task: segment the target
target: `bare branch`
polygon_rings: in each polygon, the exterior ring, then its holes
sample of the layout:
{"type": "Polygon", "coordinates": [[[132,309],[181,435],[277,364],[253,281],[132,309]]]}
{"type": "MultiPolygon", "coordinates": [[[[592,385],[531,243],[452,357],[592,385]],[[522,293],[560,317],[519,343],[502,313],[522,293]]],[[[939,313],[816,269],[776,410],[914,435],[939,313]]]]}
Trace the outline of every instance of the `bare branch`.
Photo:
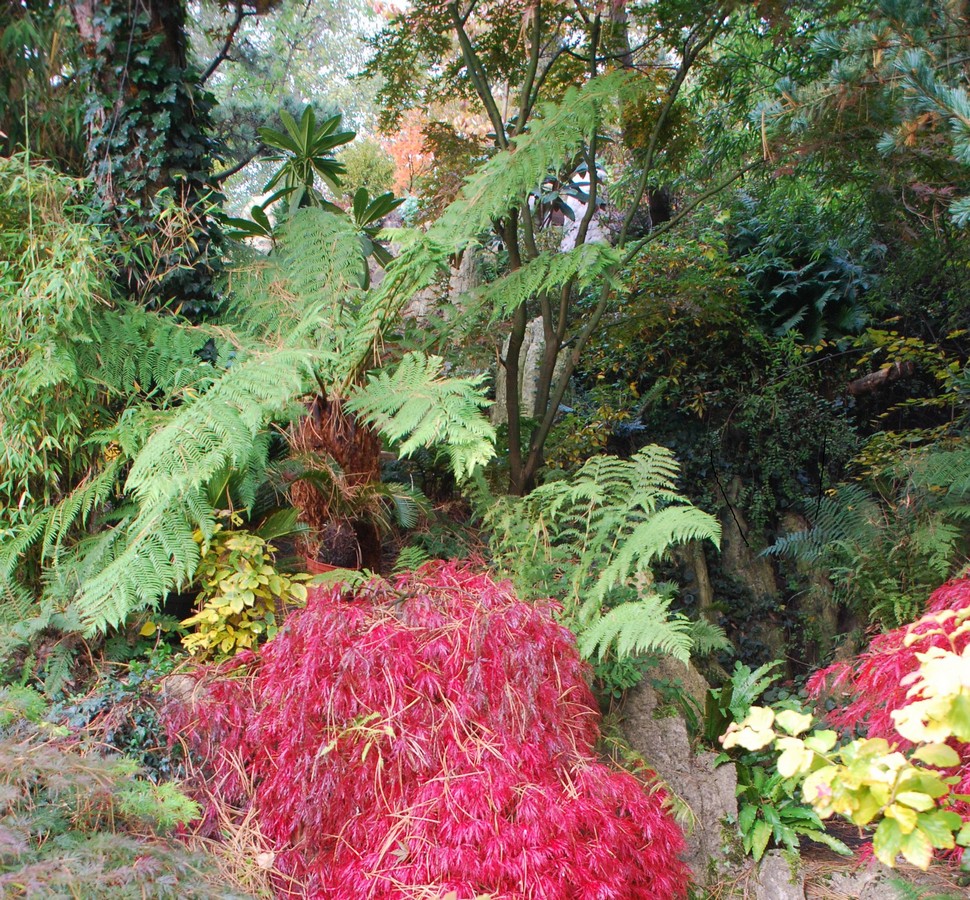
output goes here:
{"type": "Polygon", "coordinates": [[[247,16],[255,15],[255,11],[245,11],[243,0],[236,0],[234,5],[235,11],[234,17],[221,48],[200,77],[198,83],[203,86],[222,63],[229,58],[229,52],[234,41],[239,28],[247,16]]]}

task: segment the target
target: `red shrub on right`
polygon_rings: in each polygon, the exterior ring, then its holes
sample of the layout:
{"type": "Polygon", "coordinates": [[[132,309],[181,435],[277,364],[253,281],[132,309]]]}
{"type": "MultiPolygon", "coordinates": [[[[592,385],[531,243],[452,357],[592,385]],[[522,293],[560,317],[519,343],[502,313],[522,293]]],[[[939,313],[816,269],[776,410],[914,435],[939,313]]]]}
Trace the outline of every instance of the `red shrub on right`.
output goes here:
{"type": "MultiPolygon", "coordinates": [[[[897,629],[875,637],[867,650],[851,661],[838,663],[814,674],[807,684],[810,695],[816,698],[830,696],[840,701],[840,705],[826,715],[830,724],[850,735],[860,732],[867,737],[881,737],[905,750],[913,746],[895,730],[891,713],[912,701],[907,695],[910,685],[903,680],[919,668],[918,654],[937,646],[960,653],[970,642],[970,631],[950,637],[945,624],[942,634],[940,622],[921,619],[907,627],[897,629]]],[[[947,583],[935,591],[928,600],[927,614],[932,615],[948,609],[961,610],[970,607],[970,577],[947,583]]],[[[961,757],[963,763],[952,772],[962,780],[953,789],[955,793],[970,794],[970,744],[951,742],[961,757]]],[[[966,820],[970,820],[970,804],[959,802],[952,807],[966,820]]]]}

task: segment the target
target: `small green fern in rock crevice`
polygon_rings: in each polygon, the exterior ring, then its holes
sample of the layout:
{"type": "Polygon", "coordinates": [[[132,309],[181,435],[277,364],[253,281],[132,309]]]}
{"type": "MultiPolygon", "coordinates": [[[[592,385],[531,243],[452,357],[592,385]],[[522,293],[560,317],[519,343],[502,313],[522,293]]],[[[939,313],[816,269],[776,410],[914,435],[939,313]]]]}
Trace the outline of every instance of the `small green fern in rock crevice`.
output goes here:
{"type": "Polygon", "coordinates": [[[662,559],[672,546],[692,540],[720,540],[718,520],[693,506],[676,492],[677,463],[669,449],[649,445],[628,460],[602,455],[589,460],[570,480],[546,483],[524,498],[492,499],[480,479],[476,489],[477,500],[490,535],[495,562],[514,579],[520,591],[529,596],[554,596],[565,604],[565,620],[577,633],[584,655],[603,654],[615,644],[620,656],[654,650],[686,660],[697,641],[709,649],[726,645],[724,635],[713,625],[701,626],[670,610],[671,588],[655,584],[650,566],[662,559]]]}

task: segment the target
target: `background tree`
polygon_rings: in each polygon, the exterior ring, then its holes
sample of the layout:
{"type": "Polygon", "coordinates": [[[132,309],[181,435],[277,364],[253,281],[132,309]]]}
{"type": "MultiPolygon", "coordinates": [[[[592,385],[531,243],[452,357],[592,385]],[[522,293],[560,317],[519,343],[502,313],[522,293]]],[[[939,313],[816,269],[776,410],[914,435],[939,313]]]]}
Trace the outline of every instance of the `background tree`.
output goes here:
{"type": "Polygon", "coordinates": [[[210,182],[215,145],[211,136],[211,97],[203,92],[189,60],[185,2],[163,3],[151,1],[94,3],[80,0],[70,5],[86,59],[82,74],[88,87],[86,160],[90,168],[100,215],[113,230],[128,234],[120,265],[122,275],[135,293],[159,303],[178,305],[186,312],[198,313],[213,308],[211,242],[214,236],[208,213],[218,199],[210,182]]]}
{"type": "MultiPolygon", "coordinates": [[[[568,96],[564,92],[612,70],[627,68],[633,95],[625,97],[624,116],[639,104],[642,121],[625,206],[615,243],[620,253],[607,271],[614,275],[652,239],[631,233],[631,224],[650,187],[659,184],[661,162],[681,93],[690,72],[725,26],[728,7],[717,4],[689,4],[650,11],[648,21],[635,23],[637,44],[631,48],[631,27],[624,4],[613,4],[606,14],[597,5],[531,2],[501,3],[420,3],[396,20],[375,40],[376,55],[370,69],[385,79],[381,94],[387,122],[408,107],[450,95],[474,99],[490,123],[493,151],[513,150],[542,112],[541,101],[568,96]],[[414,79],[413,72],[439,73],[414,79]]],[[[575,276],[547,285],[503,306],[502,315],[510,315],[507,349],[500,353],[505,376],[508,423],[510,488],[518,494],[530,490],[544,461],[544,447],[578,359],[616,297],[615,286],[607,276],[585,317],[577,317],[580,294],[575,276]],[[543,342],[534,409],[520,408],[520,355],[529,321],[536,315],[540,318],[543,342]],[[537,423],[530,431],[525,423],[534,417],[537,423]]],[[[574,137],[559,160],[489,225],[507,257],[508,272],[513,273],[557,252],[548,245],[555,237],[542,237],[564,216],[576,220],[570,246],[576,251],[600,235],[595,225],[607,189],[602,182],[610,139],[603,131],[611,125],[608,103],[593,101],[588,132],[574,137]],[[579,213],[574,212],[569,198],[579,201],[579,213]]]]}

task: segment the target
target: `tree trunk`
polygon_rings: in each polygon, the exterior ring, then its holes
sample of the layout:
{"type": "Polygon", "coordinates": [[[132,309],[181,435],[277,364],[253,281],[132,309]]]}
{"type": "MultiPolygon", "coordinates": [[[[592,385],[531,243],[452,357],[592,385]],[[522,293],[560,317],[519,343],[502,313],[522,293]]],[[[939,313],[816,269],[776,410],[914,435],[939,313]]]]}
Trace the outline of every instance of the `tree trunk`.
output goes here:
{"type": "Polygon", "coordinates": [[[210,187],[212,142],[209,136],[211,99],[198,87],[196,75],[188,68],[184,0],[72,0],[71,9],[89,63],[83,73],[89,88],[87,162],[94,181],[100,216],[118,238],[118,262],[128,289],[145,302],[179,304],[183,313],[203,313],[212,301],[212,267],[207,254],[213,234],[207,218],[208,207],[218,198],[210,187]]]}

